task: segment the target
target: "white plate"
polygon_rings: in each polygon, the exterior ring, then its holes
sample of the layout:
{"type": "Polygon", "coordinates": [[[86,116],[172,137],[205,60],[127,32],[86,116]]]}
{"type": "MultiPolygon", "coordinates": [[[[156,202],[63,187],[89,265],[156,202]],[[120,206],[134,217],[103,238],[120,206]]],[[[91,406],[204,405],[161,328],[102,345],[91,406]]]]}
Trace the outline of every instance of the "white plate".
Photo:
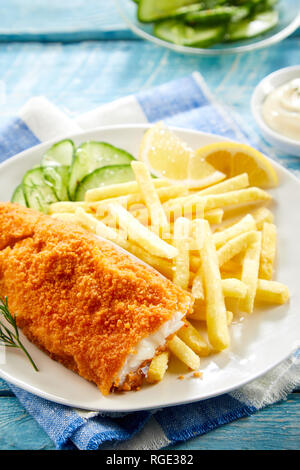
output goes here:
{"type": "MultiPolygon", "coordinates": [[[[275,164],[280,180],[279,187],[271,191],[275,201],[274,208],[278,233],[278,242],[277,279],[290,287],[291,299],[289,305],[270,307],[262,311],[256,312],[231,327],[232,343],[229,350],[210,357],[201,359],[202,381],[187,374],[185,380],[178,380],[178,375],[187,372],[184,368],[171,367],[164,380],[157,385],[146,386],[137,392],[130,392],[103,397],[96,386],[86,381],[53,360],[25,339],[26,346],[39,367],[39,372],[35,372],[22,353],[15,350],[6,350],[6,362],[0,365],[0,376],[12,383],[39,396],[60,403],[85,409],[108,411],[129,411],[169,406],[206,399],[235,389],[265,373],[290,355],[300,345],[300,291],[299,287],[300,267],[300,213],[299,209],[300,193],[300,185],[298,180],[283,168],[275,164]]],[[[41,155],[53,142],[49,142],[25,151],[0,165],[0,200],[4,201],[9,200],[16,185],[20,182],[24,172],[40,162],[41,155]]],[[[78,144],[89,139],[107,141],[136,155],[143,134],[148,125],[109,127],[69,136],[78,144]]],[[[193,131],[175,129],[179,136],[194,148],[204,144],[220,141],[225,139],[214,135],[193,131]]]]}

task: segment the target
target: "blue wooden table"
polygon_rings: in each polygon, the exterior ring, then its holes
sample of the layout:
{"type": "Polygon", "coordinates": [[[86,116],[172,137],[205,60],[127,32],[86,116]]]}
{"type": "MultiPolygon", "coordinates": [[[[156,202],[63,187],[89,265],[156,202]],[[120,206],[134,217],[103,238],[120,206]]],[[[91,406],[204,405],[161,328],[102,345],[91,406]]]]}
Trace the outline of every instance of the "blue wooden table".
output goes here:
{"type": "MultiPolygon", "coordinates": [[[[73,117],[102,104],[121,97],[189,74],[196,70],[201,73],[217,100],[246,124],[250,133],[258,133],[249,110],[250,97],[257,83],[266,75],[279,68],[300,63],[300,30],[281,43],[269,48],[246,54],[222,56],[213,58],[180,55],[135,38],[127,29],[112,6],[105,6],[111,2],[92,0],[88,2],[77,0],[62,2],[55,0],[51,2],[11,0],[0,20],[0,57],[0,126],[4,125],[31,96],[44,95],[73,117]],[[77,41],[90,37],[98,41],[77,41]],[[72,39],[78,42],[57,42],[72,39]]],[[[178,449],[300,449],[300,389],[290,394],[286,400],[266,408],[252,416],[235,421],[205,435],[171,448],[178,449]]],[[[22,407],[4,382],[0,380],[0,449],[54,449],[53,443],[40,427],[22,407]]],[[[287,167],[300,170],[300,159],[287,157],[285,163],[287,167]]]]}

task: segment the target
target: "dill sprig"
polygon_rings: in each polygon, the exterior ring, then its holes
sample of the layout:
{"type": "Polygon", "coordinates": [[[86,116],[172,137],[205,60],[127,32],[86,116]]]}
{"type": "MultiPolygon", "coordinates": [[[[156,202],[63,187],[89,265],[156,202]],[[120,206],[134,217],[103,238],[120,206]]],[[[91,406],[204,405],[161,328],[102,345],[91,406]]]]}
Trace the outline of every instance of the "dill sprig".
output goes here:
{"type": "Polygon", "coordinates": [[[17,348],[21,349],[25,354],[29,360],[35,370],[38,371],[38,369],[36,365],[26,349],[22,343],[19,337],[19,333],[18,328],[16,322],[16,315],[11,315],[8,305],[7,297],[4,298],[0,297],[0,313],[4,318],[9,325],[13,328],[13,331],[6,326],[0,318],[0,345],[5,345],[6,347],[17,348]]]}

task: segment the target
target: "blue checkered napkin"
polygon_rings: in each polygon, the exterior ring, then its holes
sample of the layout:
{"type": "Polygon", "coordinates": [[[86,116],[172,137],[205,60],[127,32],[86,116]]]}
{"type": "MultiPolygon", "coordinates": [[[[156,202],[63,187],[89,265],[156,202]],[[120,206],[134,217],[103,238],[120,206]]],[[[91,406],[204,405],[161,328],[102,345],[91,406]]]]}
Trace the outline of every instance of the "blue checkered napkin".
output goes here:
{"type": "MultiPolygon", "coordinates": [[[[153,411],[143,411],[115,416],[104,416],[98,413],[77,410],[39,398],[10,384],[12,390],[26,409],[38,422],[54,442],[58,449],[98,449],[156,449],[200,435],[234,420],[254,413],[263,406],[280,400],[300,382],[300,365],[296,354],[275,368],[263,377],[236,391],[200,402],[153,411]]],[[[19,152],[53,136],[62,137],[61,130],[65,129],[66,133],[82,128],[86,129],[106,124],[153,122],[163,119],[167,124],[211,132],[233,139],[247,141],[249,138],[224,111],[214,102],[201,78],[198,73],[107,105],[77,118],[76,123],[67,117],[44,98],[33,98],[21,111],[19,116],[4,129],[0,130],[0,152],[2,161],[19,152]]],[[[254,142],[250,139],[250,143],[258,146],[258,142],[254,142]]]]}

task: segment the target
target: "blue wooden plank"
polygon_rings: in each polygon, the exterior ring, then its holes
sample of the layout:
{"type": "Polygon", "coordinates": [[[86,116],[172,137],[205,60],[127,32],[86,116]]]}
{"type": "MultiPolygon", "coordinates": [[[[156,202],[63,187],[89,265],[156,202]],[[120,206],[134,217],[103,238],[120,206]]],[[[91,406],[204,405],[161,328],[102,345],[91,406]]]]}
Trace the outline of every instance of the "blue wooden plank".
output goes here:
{"type": "Polygon", "coordinates": [[[55,447],[50,439],[37,423],[23,408],[15,397],[0,397],[0,450],[53,450],[55,447]]]}
{"type": "Polygon", "coordinates": [[[195,71],[202,73],[212,91],[221,102],[245,116],[249,117],[249,98],[255,86],[262,77],[283,66],[296,65],[299,60],[300,38],[294,37],[267,49],[247,54],[210,57],[185,56],[156,46],[148,42],[126,41],[85,42],[78,44],[21,44],[17,43],[3,44],[0,50],[0,78],[4,91],[1,104],[6,104],[0,115],[1,120],[12,114],[16,113],[22,104],[33,95],[43,94],[56,104],[74,116],[114,99],[185,76],[195,71]]]}
{"type": "Polygon", "coordinates": [[[238,420],[214,430],[209,433],[186,442],[168,447],[168,449],[177,450],[198,450],[202,449],[209,450],[299,450],[300,442],[300,393],[294,393],[289,395],[287,400],[268,407],[249,417],[238,420]]]}
{"type": "Polygon", "coordinates": [[[0,379],[0,396],[13,396],[13,394],[7,384],[4,380],[0,379]]]}
{"type": "Polygon", "coordinates": [[[43,0],[11,0],[5,4],[5,8],[1,7],[0,24],[0,41],[26,41],[30,40],[53,41],[77,41],[87,39],[105,39],[109,37],[113,39],[122,38],[131,38],[135,37],[128,29],[127,25],[123,21],[116,10],[113,2],[107,2],[103,0],[90,0],[87,2],[84,0],[65,0],[62,2],[59,0],[52,0],[48,3],[43,0]]]}

